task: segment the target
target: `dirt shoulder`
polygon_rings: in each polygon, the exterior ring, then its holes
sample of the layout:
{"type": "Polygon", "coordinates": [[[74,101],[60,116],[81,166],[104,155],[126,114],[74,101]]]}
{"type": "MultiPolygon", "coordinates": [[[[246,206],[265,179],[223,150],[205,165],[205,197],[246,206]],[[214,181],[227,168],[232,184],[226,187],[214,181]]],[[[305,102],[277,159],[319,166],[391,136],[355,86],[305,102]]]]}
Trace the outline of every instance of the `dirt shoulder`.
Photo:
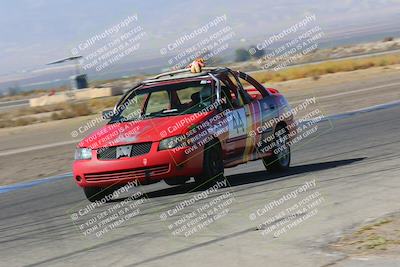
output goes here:
{"type": "Polygon", "coordinates": [[[353,230],[353,231],[346,234],[336,242],[330,245],[331,250],[342,253],[349,257],[374,256],[383,256],[392,255],[396,256],[400,255],[400,212],[386,216],[360,226],[353,230]]]}

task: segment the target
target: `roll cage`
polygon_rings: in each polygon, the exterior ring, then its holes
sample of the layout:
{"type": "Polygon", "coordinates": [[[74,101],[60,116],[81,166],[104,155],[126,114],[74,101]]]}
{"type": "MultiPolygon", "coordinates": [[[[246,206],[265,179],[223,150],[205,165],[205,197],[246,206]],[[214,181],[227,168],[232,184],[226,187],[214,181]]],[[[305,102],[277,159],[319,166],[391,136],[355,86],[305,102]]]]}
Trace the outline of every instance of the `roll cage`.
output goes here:
{"type": "Polygon", "coordinates": [[[136,91],[148,86],[157,85],[170,82],[171,81],[179,81],[186,82],[190,79],[197,78],[202,79],[208,78],[212,79],[215,83],[216,101],[220,101],[222,96],[221,91],[221,79],[231,73],[235,78],[237,83],[242,91],[247,93],[243,87],[238,79],[238,77],[250,82],[260,93],[264,97],[270,94],[263,86],[250,76],[245,73],[238,71],[234,71],[226,67],[204,67],[200,73],[191,73],[189,68],[179,70],[171,71],[159,74],[149,79],[141,81],[132,88],[127,91],[124,95],[117,103],[114,108],[114,112],[116,112],[118,107],[123,103],[136,91]]]}

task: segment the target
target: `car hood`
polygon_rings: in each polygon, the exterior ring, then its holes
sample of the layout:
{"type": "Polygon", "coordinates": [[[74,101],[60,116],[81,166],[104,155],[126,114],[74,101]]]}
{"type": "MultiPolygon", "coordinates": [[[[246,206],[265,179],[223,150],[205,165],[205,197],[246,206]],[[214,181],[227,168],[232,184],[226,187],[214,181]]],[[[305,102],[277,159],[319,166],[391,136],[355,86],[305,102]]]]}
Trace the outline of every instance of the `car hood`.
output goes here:
{"type": "Polygon", "coordinates": [[[89,147],[93,149],[97,149],[102,147],[106,147],[120,145],[135,143],[160,141],[162,139],[182,134],[188,131],[190,126],[198,124],[211,114],[211,112],[201,113],[164,117],[160,117],[130,122],[108,124],[92,133],[81,141],[78,145],[78,147],[89,147]]]}

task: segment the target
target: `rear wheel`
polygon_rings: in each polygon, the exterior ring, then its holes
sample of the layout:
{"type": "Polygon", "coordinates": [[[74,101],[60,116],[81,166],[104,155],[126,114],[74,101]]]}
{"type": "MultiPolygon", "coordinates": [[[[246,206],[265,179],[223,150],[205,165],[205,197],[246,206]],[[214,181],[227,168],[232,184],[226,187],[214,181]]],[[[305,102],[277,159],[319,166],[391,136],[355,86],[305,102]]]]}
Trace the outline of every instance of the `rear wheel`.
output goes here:
{"type": "Polygon", "coordinates": [[[273,172],[279,172],[287,170],[290,166],[291,156],[291,152],[289,144],[288,132],[286,128],[282,126],[278,126],[274,133],[274,139],[275,145],[273,149],[273,155],[268,157],[264,157],[263,160],[264,165],[267,170],[273,172]]]}
{"type": "Polygon", "coordinates": [[[113,190],[107,188],[91,187],[84,187],[83,189],[86,196],[88,200],[92,202],[99,201],[106,197],[107,195],[112,194],[113,190]]]}
{"type": "Polygon", "coordinates": [[[204,148],[203,170],[203,174],[200,176],[195,178],[196,183],[200,183],[201,184],[214,181],[223,180],[224,178],[224,168],[222,154],[222,150],[220,144],[216,141],[211,143],[204,148]]]}

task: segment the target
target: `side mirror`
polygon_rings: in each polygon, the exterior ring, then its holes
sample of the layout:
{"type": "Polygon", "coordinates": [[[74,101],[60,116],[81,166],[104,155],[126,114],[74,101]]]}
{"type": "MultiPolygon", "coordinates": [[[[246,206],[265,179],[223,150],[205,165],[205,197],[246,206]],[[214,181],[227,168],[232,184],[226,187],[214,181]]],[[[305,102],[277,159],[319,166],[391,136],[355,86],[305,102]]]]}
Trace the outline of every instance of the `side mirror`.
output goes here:
{"type": "Polygon", "coordinates": [[[105,120],[110,119],[114,114],[114,113],[112,109],[108,110],[106,110],[102,111],[102,118],[105,120]]]}

